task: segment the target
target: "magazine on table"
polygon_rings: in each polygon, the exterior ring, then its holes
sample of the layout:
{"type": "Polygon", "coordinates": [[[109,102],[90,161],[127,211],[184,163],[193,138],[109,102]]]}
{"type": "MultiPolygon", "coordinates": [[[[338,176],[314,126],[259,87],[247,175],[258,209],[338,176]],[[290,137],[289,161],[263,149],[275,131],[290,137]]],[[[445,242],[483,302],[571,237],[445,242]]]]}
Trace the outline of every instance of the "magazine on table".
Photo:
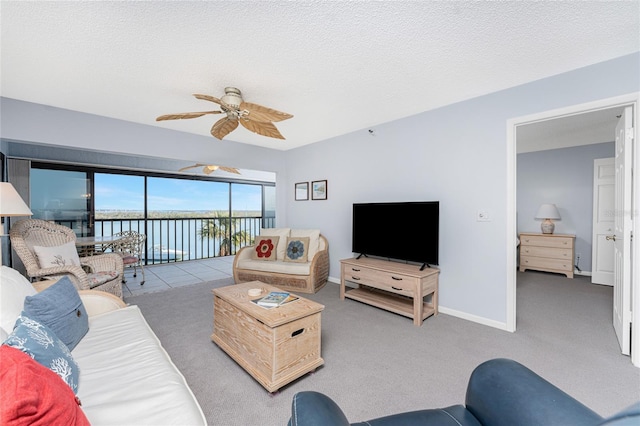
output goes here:
{"type": "Polygon", "coordinates": [[[262,307],[267,308],[271,308],[279,306],[296,300],[300,297],[289,294],[288,292],[271,292],[260,299],[252,300],[252,302],[262,307]]]}

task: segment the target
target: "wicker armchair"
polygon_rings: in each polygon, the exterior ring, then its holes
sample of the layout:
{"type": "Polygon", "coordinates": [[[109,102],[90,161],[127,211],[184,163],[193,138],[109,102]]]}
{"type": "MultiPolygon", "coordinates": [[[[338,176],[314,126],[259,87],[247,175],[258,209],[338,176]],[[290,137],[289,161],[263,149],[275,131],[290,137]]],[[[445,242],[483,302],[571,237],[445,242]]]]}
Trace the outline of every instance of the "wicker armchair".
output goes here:
{"type": "Polygon", "coordinates": [[[81,266],[73,265],[64,265],[42,268],[40,267],[34,246],[49,247],[56,247],[67,243],[76,241],[76,236],[73,230],[67,227],[39,219],[24,219],[14,224],[10,230],[10,239],[13,248],[23,262],[29,277],[33,280],[37,280],[45,278],[57,278],[67,275],[79,290],[93,289],[107,292],[123,298],[121,279],[123,272],[123,265],[122,258],[116,254],[104,254],[86,257],[79,257],[81,266]],[[103,283],[95,284],[95,278],[106,275],[116,274],[115,277],[103,283]]]}

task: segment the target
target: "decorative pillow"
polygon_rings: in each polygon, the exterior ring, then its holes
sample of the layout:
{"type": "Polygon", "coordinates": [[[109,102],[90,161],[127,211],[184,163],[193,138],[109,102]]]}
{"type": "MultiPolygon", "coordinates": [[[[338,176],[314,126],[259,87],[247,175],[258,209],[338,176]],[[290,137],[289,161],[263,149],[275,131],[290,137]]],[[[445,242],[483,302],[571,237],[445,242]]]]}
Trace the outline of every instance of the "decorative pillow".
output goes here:
{"type": "Polygon", "coordinates": [[[308,255],[308,261],[311,261],[320,248],[320,229],[292,229],[290,235],[292,237],[310,237],[308,255]]]}
{"type": "Polygon", "coordinates": [[[264,237],[262,236],[258,236],[255,241],[254,258],[260,260],[274,261],[277,257],[277,250],[276,250],[279,239],[279,237],[268,236],[264,237]]]}
{"type": "Polygon", "coordinates": [[[286,255],[284,259],[285,262],[307,262],[308,257],[309,245],[310,237],[288,237],[287,242],[286,255]]]}
{"type": "Polygon", "coordinates": [[[46,268],[60,266],[80,266],[80,261],[76,247],[74,243],[71,241],[60,246],[47,247],[41,246],[34,246],[33,248],[37,255],[39,264],[41,268],[46,268]]]}
{"type": "Polygon", "coordinates": [[[74,285],[66,275],[57,282],[36,295],[26,297],[24,303],[24,312],[28,317],[48,326],[65,345],[72,351],[89,330],[88,315],[81,299],[74,285]]]}
{"type": "Polygon", "coordinates": [[[76,362],[73,358],[69,350],[50,328],[30,318],[23,312],[16,322],[15,328],[3,344],[18,349],[27,354],[44,366],[48,368],[55,373],[76,393],[78,388],[79,368],[76,362]]]}
{"type": "Polygon", "coordinates": [[[285,256],[286,246],[286,238],[290,236],[291,228],[261,228],[259,235],[263,237],[279,237],[279,241],[277,245],[277,259],[283,260],[285,256]]]}
{"type": "Polygon", "coordinates": [[[69,388],[57,375],[34,360],[27,354],[17,349],[2,345],[0,349],[0,381],[2,385],[2,398],[0,398],[0,417],[2,424],[11,425],[36,425],[40,426],[51,425],[89,425],[87,418],[79,406],[80,402],[69,388]]]}

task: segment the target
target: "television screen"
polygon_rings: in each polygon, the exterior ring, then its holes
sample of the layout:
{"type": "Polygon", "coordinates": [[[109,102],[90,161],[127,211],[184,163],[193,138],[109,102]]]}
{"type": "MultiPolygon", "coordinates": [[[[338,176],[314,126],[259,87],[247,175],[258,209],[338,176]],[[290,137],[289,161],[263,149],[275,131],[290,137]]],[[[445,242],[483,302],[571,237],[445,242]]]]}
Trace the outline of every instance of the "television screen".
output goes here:
{"type": "Polygon", "coordinates": [[[439,201],[428,201],[426,202],[405,202],[371,203],[353,204],[352,251],[360,255],[367,255],[386,258],[393,260],[398,260],[438,265],[439,243],[439,201]]]}

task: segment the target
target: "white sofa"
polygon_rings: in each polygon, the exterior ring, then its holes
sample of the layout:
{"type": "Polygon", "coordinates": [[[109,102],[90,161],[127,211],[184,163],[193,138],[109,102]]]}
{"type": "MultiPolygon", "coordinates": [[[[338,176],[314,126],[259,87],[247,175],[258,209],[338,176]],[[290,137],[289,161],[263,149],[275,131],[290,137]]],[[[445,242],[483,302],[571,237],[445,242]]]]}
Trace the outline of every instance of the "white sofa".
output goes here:
{"type": "Polygon", "coordinates": [[[258,281],[275,286],[284,290],[305,293],[315,293],[325,285],[328,279],[329,269],[329,252],[328,242],[325,237],[321,235],[318,229],[266,228],[261,230],[260,236],[275,236],[279,237],[276,260],[268,261],[256,259],[253,253],[255,249],[254,245],[244,247],[238,251],[234,259],[233,270],[235,284],[245,282],[258,281]],[[284,261],[288,237],[309,237],[308,261],[304,262],[284,261]]]}
{"type": "MultiPolygon", "coordinates": [[[[79,292],[89,318],[89,331],[71,352],[73,358],[78,364],[80,372],[77,396],[82,403],[81,407],[91,425],[206,425],[206,419],[184,377],[176,367],[147,323],[138,306],[127,306],[118,298],[108,293],[88,290],[79,292]]],[[[27,279],[13,269],[2,265],[0,272],[0,342],[5,340],[22,310],[25,297],[37,293],[27,279]]]]}

